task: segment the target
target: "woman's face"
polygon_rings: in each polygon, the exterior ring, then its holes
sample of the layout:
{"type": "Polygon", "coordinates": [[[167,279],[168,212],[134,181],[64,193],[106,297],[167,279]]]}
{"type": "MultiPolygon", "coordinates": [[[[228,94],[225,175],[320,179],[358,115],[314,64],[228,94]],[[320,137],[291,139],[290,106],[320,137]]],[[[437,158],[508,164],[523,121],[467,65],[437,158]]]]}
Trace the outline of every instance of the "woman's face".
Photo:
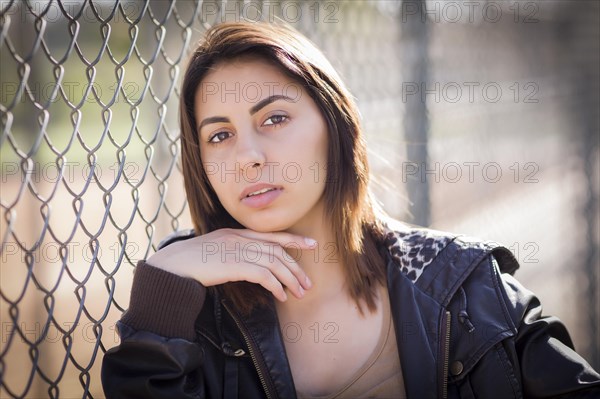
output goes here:
{"type": "Polygon", "coordinates": [[[208,178],[222,205],[237,221],[247,228],[263,232],[289,230],[300,224],[322,222],[328,138],[326,123],[318,107],[302,86],[280,71],[276,66],[259,59],[241,59],[235,61],[218,64],[202,81],[196,93],[195,102],[195,116],[197,121],[201,155],[208,178]],[[262,188],[270,191],[260,194],[262,188]],[[252,191],[258,195],[248,196],[252,191]]]}

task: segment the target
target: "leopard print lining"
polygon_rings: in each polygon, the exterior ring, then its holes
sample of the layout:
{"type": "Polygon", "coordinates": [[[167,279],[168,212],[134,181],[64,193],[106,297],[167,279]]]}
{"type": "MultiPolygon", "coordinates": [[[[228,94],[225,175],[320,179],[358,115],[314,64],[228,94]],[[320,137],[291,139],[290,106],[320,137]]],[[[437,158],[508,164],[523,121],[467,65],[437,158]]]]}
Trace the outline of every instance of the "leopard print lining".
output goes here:
{"type": "Polygon", "coordinates": [[[420,228],[414,228],[402,231],[394,229],[387,232],[384,242],[393,259],[400,269],[410,280],[415,281],[420,277],[426,267],[433,261],[440,251],[448,245],[453,239],[453,237],[443,235],[443,233],[428,229],[420,228]]]}

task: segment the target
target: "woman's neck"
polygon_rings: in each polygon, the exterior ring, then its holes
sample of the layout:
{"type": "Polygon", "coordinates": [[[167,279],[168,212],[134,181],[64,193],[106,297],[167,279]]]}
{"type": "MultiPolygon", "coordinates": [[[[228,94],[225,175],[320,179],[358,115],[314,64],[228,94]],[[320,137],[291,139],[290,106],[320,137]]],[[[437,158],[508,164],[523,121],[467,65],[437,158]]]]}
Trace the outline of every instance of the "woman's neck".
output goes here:
{"type": "Polygon", "coordinates": [[[316,249],[300,250],[296,248],[290,248],[286,249],[289,255],[294,258],[310,279],[313,286],[307,290],[303,298],[299,299],[290,294],[286,302],[279,305],[284,308],[291,307],[298,308],[318,306],[331,300],[341,294],[345,294],[346,287],[344,266],[341,261],[340,249],[337,243],[332,224],[324,215],[321,209],[316,208],[314,212],[286,231],[292,233],[315,239],[317,243],[316,249]]]}

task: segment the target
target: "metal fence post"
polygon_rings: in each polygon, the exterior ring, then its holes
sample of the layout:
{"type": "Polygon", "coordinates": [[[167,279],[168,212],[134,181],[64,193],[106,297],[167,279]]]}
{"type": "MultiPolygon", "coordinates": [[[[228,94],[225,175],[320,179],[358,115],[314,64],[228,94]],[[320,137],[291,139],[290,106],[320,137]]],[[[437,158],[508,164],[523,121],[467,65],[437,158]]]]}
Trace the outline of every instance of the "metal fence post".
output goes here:
{"type": "Polygon", "coordinates": [[[402,70],[403,85],[410,85],[417,89],[417,95],[405,95],[404,133],[407,150],[407,162],[419,171],[407,178],[407,190],[410,202],[409,211],[412,216],[412,223],[423,226],[427,226],[431,223],[429,186],[424,173],[427,167],[428,151],[427,147],[429,124],[426,100],[423,94],[428,81],[428,45],[429,37],[427,20],[422,12],[423,0],[410,0],[403,3],[400,15],[402,27],[400,44],[404,62],[402,70]]]}

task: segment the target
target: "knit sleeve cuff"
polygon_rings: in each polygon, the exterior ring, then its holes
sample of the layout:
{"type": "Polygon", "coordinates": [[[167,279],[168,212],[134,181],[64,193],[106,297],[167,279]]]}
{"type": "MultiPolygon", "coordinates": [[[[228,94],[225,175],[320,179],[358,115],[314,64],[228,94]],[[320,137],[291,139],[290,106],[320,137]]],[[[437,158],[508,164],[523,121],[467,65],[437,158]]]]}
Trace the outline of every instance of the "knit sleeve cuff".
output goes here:
{"type": "Polygon", "coordinates": [[[198,282],[189,278],[185,278],[152,266],[141,260],[137,265],[134,276],[129,307],[127,311],[120,320],[135,329],[149,331],[165,337],[174,338],[183,338],[190,341],[194,340],[196,335],[194,325],[204,303],[206,295],[206,288],[198,282]]]}

